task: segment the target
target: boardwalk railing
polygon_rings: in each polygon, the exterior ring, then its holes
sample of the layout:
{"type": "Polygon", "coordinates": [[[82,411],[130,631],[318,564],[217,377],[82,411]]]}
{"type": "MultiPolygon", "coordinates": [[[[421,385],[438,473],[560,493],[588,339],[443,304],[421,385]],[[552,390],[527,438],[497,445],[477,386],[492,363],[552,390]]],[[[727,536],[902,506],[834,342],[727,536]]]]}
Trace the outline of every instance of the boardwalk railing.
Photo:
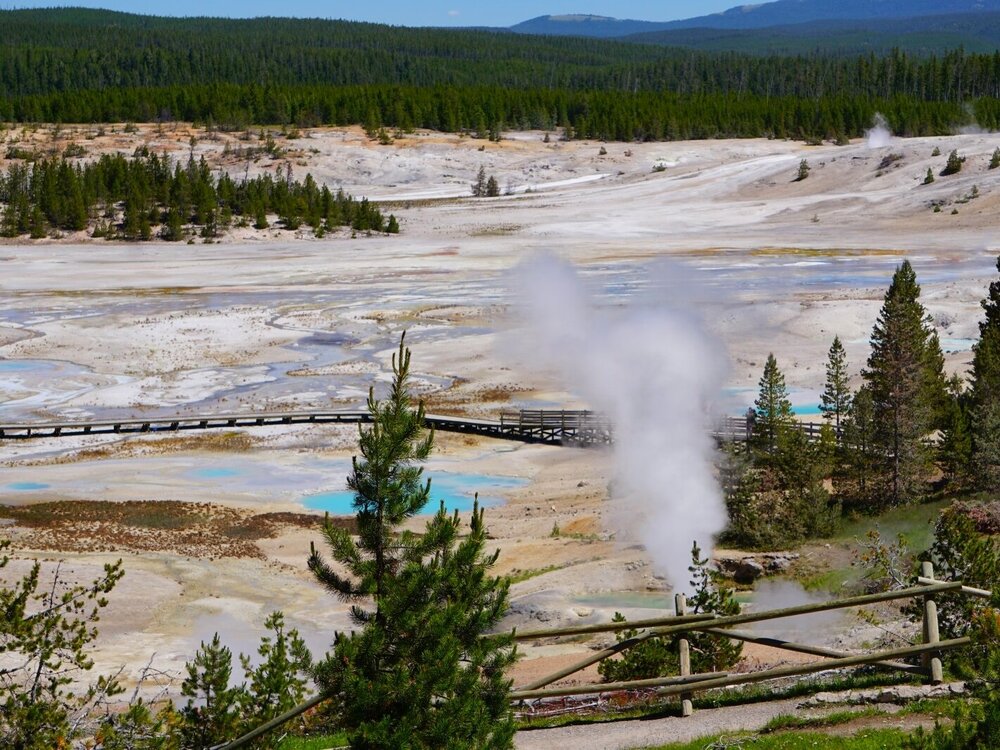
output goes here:
{"type": "MultiPolygon", "coordinates": [[[[159,433],[215,429],[249,428],[287,425],[369,423],[371,418],[367,411],[294,411],[226,414],[182,415],[83,421],[0,423],[0,440],[55,438],[86,435],[159,433]]],[[[565,444],[584,444],[590,442],[608,442],[610,431],[607,423],[578,415],[590,413],[566,411],[554,420],[547,414],[541,418],[530,417],[524,420],[510,419],[495,421],[453,416],[425,415],[426,426],[437,430],[534,443],[565,444]]]]}
{"type": "MultiPolygon", "coordinates": [[[[531,641],[633,630],[639,631],[635,636],[589,655],[574,664],[513,690],[509,695],[511,702],[524,702],[542,699],[653,688],[661,696],[679,696],[683,717],[693,714],[693,692],[798,676],[862,665],[874,665],[923,676],[932,684],[939,684],[943,678],[940,654],[972,644],[969,636],[940,641],[935,594],[951,592],[982,598],[992,598],[992,592],[964,586],[960,581],[951,582],[935,580],[932,564],[925,561],[916,585],[901,590],[856,596],[780,609],[727,616],[708,614],[687,614],[685,598],[682,594],[675,595],[675,615],[662,618],[550,629],[514,631],[515,641],[531,641]],[[733,630],[734,626],[775,620],[833,610],[840,610],[907,598],[923,598],[923,643],[903,647],[856,654],[733,630]],[[719,637],[764,645],[782,650],[822,657],[820,661],[771,668],[747,673],[691,673],[688,641],[682,636],[693,632],[706,632],[719,637]],[[551,687],[555,683],[592,665],[626,651],[650,639],[665,636],[678,636],[679,675],[621,682],[551,687]],[[920,656],[920,665],[899,660],[920,656]]],[[[318,696],[243,736],[211,750],[238,750],[264,734],[323,702],[323,696],[318,696]]]]}

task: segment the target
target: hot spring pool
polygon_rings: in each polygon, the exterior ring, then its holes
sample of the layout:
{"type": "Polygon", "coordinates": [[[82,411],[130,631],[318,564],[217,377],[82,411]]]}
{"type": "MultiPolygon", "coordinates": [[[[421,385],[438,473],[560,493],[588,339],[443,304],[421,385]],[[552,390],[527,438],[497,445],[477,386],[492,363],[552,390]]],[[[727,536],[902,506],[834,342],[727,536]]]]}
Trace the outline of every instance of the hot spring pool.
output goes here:
{"type": "MultiPolygon", "coordinates": [[[[428,473],[432,480],[430,500],[422,511],[427,514],[436,512],[439,504],[443,499],[447,510],[464,512],[472,509],[476,492],[478,492],[480,505],[484,507],[499,505],[504,502],[503,491],[522,487],[527,484],[528,480],[521,478],[445,472],[438,471],[428,473]]],[[[304,497],[302,503],[309,509],[326,511],[334,515],[353,515],[355,511],[353,505],[354,493],[346,489],[304,497]]]]}

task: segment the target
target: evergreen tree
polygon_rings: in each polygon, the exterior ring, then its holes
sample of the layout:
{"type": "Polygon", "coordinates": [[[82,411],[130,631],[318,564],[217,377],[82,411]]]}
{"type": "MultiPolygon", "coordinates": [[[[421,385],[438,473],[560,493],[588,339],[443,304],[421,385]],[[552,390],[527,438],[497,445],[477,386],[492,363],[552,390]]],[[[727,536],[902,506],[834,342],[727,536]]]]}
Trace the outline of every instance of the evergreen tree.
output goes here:
{"type": "MultiPolygon", "coordinates": [[[[311,656],[297,630],[286,631],[282,612],[276,610],[267,619],[264,626],[273,634],[262,637],[258,650],[260,664],[254,667],[249,657],[241,654],[240,661],[248,682],[245,688],[238,696],[246,727],[258,726],[293,708],[305,698],[308,674],[312,663],[311,656]]],[[[263,747],[260,742],[266,742],[268,747],[276,747],[280,738],[274,735],[257,743],[259,747],[263,747]]]]}
{"type": "Polygon", "coordinates": [[[961,171],[965,158],[959,156],[957,150],[951,151],[947,160],[945,168],[942,170],[941,175],[944,176],[955,174],[961,171]]]}
{"type": "Polygon", "coordinates": [[[797,175],[795,181],[802,181],[808,178],[811,169],[806,159],[801,159],[797,172],[797,175]]]}
{"type": "Polygon", "coordinates": [[[941,438],[938,450],[940,463],[947,479],[952,485],[963,486],[969,477],[972,453],[972,437],[966,395],[963,391],[963,380],[956,374],[949,381],[949,398],[946,416],[941,427],[941,438]]]}
{"type": "Polygon", "coordinates": [[[880,473],[887,505],[897,505],[917,498],[929,470],[932,454],[924,439],[939,418],[938,383],[944,379],[940,371],[940,349],[919,299],[920,289],[910,262],[904,261],[895,272],[871,336],[872,350],[863,375],[872,400],[874,426],[873,441],[876,455],[881,459],[880,473]]]}
{"type": "Polygon", "coordinates": [[[922,184],[927,185],[934,183],[936,179],[931,168],[929,166],[922,184]]]}
{"type": "Polygon", "coordinates": [[[1000,147],[997,147],[992,154],[991,157],[988,168],[992,170],[1000,167],[1000,147]]]}
{"type": "Polygon", "coordinates": [[[873,483],[880,461],[876,453],[874,414],[874,408],[870,390],[863,386],[853,397],[844,425],[841,447],[843,458],[843,477],[849,488],[846,492],[840,488],[838,494],[858,505],[867,506],[872,505],[873,495],[873,483]]]}
{"type": "Polygon", "coordinates": [[[487,197],[496,197],[500,195],[500,191],[499,184],[495,176],[491,175],[486,182],[485,195],[487,197]]]}
{"type": "Polygon", "coordinates": [[[394,215],[390,214],[385,228],[386,233],[395,234],[399,233],[400,229],[399,226],[398,221],[394,215]]]}
{"type": "Polygon", "coordinates": [[[836,432],[840,433],[841,423],[849,410],[851,398],[846,363],[846,353],[838,336],[835,337],[828,353],[825,387],[821,397],[820,409],[825,420],[832,421],[836,432]]]}
{"type": "Polygon", "coordinates": [[[792,426],[794,414],[788,396],[783,374],[780,371],[773,353],[769,353],[759,384],[759,393],[754,405],[755,409],[755,417],[753,431],[753,444],[756,449],[766,454],[773,454],[777,450],[780,433],[792,426]]]}
{"type": "Polygon", "coordinates": [[[323,531],[332,556],[342,567],[334,569],[313,549],[308,565],[321,583],[331,591],[353,602],[351,616],[359,630],[337,636],[333,652],[316,669],[317,682],[336,702],[352,748],[511,748],[514,728],[507,697],[510,684],[503,671],[515,658],[510,636],[480,637],[500,620],[507,607],[508,581],[488,576],[498,554],[483,555],[487,534],[477,502],[466,537],[459,541],[460,517],[446,514],[443,503],[421,536],[399,528],[423,508],[430,495],[430,481],[423,482],[421,464],[431,452],[433,433],[423,433],[424,405],[412,407],[408,389],[410,354],[402,341],[393,361],[393,379],[389,397],[381,402],[369,395],[371,426],[360,430],[361,461],[355,458],[347,486],[355,493],[357,540],[328,522],[323,531]],[[366,609],[357,602],[362,597],[371,597],[375,609],[366,609]]]}
{"type": "Polygon", "coordinates": [[[485,167],[481,166],[477,174],[476,179],[471,188],[473,197],[483,197],[486,195],[487,183],[487,179],[485,167]]]}
{"type": "MultiPolygon", "coordinates": [[[[987,297],[980,302],[986,316],[979,324],[979,339],[973,349],[972,375],[969,396],[973,446],[972,462],[977,485],[980,489],[994,491],[1000,487],[1000,279],[990,283],[987,297]]],[[[1000,272],[1000,256],[996,265],[1000,272]]]]}
{"type": "Polygon", "coordinates": [[[187,676],[181,685],[181,694],[189,700],[181,711],[183,722],[181,731],[185,747],[199,748],[209,747],[234,737],[240,724],[239,701],[242,689],[229,687],[232,670],[232,654],[229,648],[221,644],[219,634],[215,633],[210,643],[202,642],[192,661],[186,664],[187,676]]]}

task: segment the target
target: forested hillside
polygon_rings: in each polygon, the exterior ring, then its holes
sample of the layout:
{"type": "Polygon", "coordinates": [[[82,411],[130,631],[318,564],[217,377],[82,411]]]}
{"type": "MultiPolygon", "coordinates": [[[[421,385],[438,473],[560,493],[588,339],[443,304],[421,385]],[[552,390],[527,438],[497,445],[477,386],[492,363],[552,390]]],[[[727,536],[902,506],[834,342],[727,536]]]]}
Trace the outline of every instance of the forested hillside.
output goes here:
{"type": "Polygon", "coordinates": [[[317,20],[267,19],[242,20],[153,18],[100,11],[73,9],[0,12],[0,120],[65,122],[191,120],[239,129],[253,123],[350,124],[407,129],[421,126],[445,131],[567,127],[576,136],[623,140],[741,136],[814,137],[856,136],[869,126],[876,111],[884,112],[895,132],[911,135],[941,133],[974,120],[984,127],[997,127],[1000,109],[993,97],[1000,95],[1000,54],[976,55],[954,52],[941,56],[782,57],[700,52],[640,44],[469,31],[413,29],[317,20]]]}

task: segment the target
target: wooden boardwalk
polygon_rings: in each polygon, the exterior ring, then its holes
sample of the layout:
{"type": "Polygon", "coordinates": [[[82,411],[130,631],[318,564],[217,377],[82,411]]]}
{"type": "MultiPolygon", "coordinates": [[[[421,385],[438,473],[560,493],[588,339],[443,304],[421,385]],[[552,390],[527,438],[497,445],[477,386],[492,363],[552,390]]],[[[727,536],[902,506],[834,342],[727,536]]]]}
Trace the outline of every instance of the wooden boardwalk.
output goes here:
{"type": "MultiPolygon", "coordinates": [[[[109,434],[136,434],[314,424],[357,424],[370,422],[368,411],[289,411],[282,412],[188,415],[89,421],[40,422],[0,424],[0,440],[21,440],[109,434]]],[[[614,429],[609,419],[592,411],[572,410],[522,410],[502,412],[498,420],[485,420],[454,416],[426,415],[426,426],[435,430],[531,443],[582,447],[608,445],[614,442],[614,429]]],[[[727,417],[722,420],[713,432],[714,438],[724,442],[745,442],[750,436],[747,420],[742,417],[727,417]]],[[[798,423],[811,441],[818,438],[821,425],[814,423],[798,423]]]]}
{"type": "MultiPolygon", "coordinates": [[[[252,413],[184,415],[88,421],[33,422],[0,424],[0,440],[16,440],[71,437],[85,435],[162,433],[200,430],[248,428],[289,425],[367,423],[371,421],[367,411],[292,411],[252,413]]],[[[502,414],[499,421],[473,419],[463,417],[426,415],[425,425],[436,430],[524,442],[557,445],[588,445],[607,444],[612,441],[610,422],[587,411],[527,411],[502,414]]]]}

